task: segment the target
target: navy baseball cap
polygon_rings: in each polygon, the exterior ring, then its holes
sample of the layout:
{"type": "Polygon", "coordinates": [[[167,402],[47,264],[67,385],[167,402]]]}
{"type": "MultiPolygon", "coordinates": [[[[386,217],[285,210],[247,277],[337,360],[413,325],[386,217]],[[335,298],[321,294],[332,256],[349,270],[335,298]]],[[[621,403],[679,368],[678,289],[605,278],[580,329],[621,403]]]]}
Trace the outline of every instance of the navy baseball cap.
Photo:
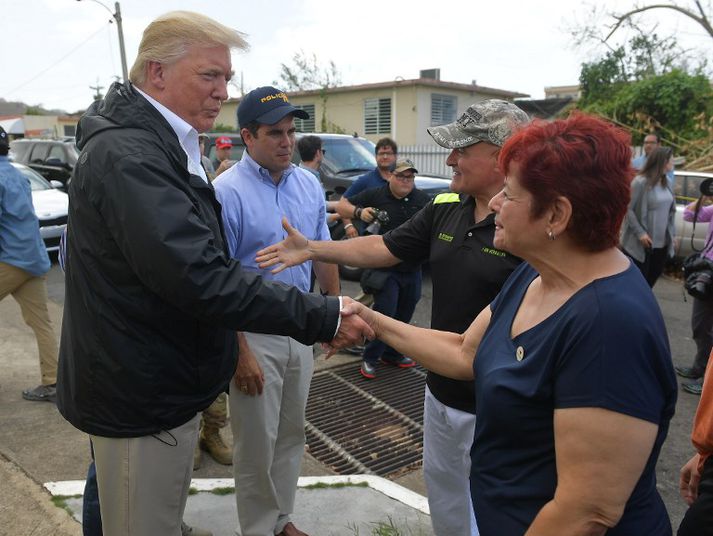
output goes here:
{"type": "Polygon", "coordinates": [[[286,93],[272,86],[265,86],[253,90],[243,97],[238,107],[237,114],[239,127],[242,128],[252,121],[256,121],[261,124],[273,125],[277,123],[290,113],[299,118],[304,119],[309,119],[309,114],[304,110],[297,108],[290,104],[286,93]]]}

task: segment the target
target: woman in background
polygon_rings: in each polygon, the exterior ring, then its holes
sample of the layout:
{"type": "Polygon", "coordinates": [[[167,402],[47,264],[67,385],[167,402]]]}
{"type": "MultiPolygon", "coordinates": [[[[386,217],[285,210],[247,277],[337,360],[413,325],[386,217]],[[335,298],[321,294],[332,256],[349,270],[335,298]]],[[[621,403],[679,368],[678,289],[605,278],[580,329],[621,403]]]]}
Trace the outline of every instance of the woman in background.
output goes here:
{"type": "Polygon", "coordinates": [[[626,218],[623,225],[621,245],[626,254],[632,259],[652,288],[663,271],[666,259],[674,255],[674,231],[675,201],[674,196],[668,184],[666,173],[673,169],[673,159],[671,147],[659,147],[650,154],[641,172],[631,183],[631,198],[626,218]]]}

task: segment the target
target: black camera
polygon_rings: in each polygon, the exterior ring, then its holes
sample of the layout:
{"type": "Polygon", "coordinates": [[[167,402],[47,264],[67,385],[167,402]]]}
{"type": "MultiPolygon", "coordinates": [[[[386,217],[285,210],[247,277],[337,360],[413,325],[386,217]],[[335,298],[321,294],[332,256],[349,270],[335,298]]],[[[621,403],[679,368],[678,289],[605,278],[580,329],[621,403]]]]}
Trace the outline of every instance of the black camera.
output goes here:
{"type": "Polygon", "coordinates": [[[374,219],[367,227],[365,231],[370,234],[374,235],[378,235],[380,232],[381,226],[389,222],[390,219],[388,214],[385,210],[373,209],[374,215],[374,219]]]}
{"type": "Polygon", "coordinates": [[[699,187],[701,195],[706,196],[713,196],[713,178],[708,178],[701,182],[699,187]]]}
{"type": "Polygon", "coordinates": [[[689,295],[702,300],[707,300],[713,297],[713,263],[705,257],[689,258],[684,261],[683,269],[684,273],[684,288],[689,295]]]}

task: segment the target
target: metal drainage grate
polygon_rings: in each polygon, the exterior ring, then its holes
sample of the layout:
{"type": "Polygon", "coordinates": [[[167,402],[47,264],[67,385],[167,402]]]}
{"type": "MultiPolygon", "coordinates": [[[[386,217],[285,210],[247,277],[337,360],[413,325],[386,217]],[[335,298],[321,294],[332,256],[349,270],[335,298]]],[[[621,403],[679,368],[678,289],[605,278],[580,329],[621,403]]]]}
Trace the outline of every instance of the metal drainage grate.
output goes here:
{"type": "Polygon", "coordinates": [[[317,459],[339,474],[365,473],[388,477],[395,477],[421,466],[423,433],[423,401],[426,372],[419,368],[401,369],[380,365],[377,380],[366,380],[359,373],[359,361],[315,373],[311,385],[306,412],[306,435],[310,453],[317,459]]]}

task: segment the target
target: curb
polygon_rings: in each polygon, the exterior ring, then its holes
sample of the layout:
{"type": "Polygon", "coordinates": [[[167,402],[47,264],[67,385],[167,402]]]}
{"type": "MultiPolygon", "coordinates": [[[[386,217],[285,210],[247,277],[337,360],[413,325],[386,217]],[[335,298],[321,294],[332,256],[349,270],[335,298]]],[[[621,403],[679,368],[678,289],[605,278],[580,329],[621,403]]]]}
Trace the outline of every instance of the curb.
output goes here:
{"type": "MultiPolygon", "coordinates": [[[[318,485],[332,486],[339,485],[354,485],[365,484],[370,488],[425,514],[430,515],[427,498],[384,478],[372,475],[350,475],[346,476],[336,475],[337,476],[300,477],[298,481],[298,489],[318,485]]],[[[84,480],[72,480],[68,481],[49,482],[42,485],[52,496],[70,496],[83,494],[85,482],[84,480]]],[[[190,486],[200,492],[208,492],[218,488],[234,488],[234,480],[230,477],[220,479],[192,479],[190,486]]]]}

